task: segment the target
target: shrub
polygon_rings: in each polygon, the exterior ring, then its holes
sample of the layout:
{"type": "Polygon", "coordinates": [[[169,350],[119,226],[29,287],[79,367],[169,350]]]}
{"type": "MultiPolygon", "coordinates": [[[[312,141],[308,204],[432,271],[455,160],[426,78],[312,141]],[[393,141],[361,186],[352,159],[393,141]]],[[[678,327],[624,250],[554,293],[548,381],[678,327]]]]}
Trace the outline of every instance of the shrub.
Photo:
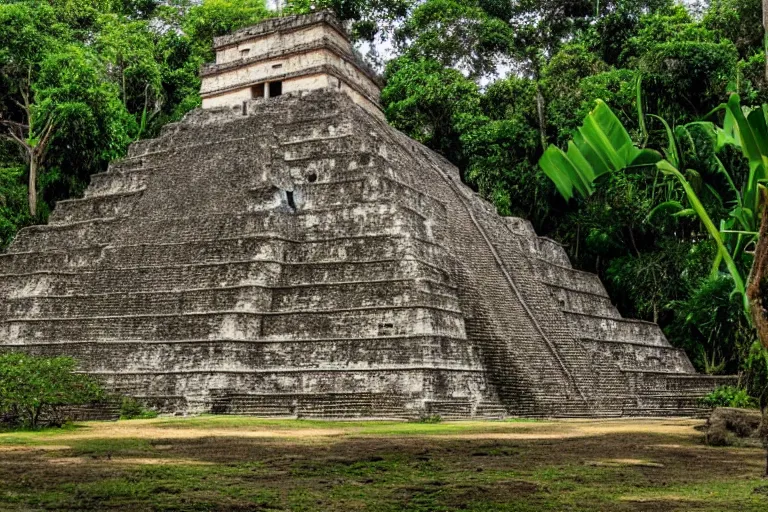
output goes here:
{"type": "Polygon", "coordinates": [[[120,413],[120,419],[149,419],[157,417],[158,415],[157,411],[145,408],[142,403],[132,397],[124,397],[122,401],[120,413]]]}
{"type": "Polygon", "coordinates": [[[718,407],[747,408],[755,407],[754,399],[750,397],[746,390],[738,388],[734,386],[720,386],[712,392],[701,399],[702,405],[713,408],[718,407]]]}
{"type": "Polygon", "coordinates": [[[67,357],[40,357],[17,353],[0,354],[0,414],[21,426],[36,429],[44,419],[48,424],[59,425],[64,423],[63,409],[68,406],[89,404],[103,397],[103,390],[97,381],[88,375],[76,373],[77,364],[74,359],[67,357]]]}
{"type": "Polygon", "coordinates": [[[442,422],[442,417],[438,414],[433,414],[431,415],[427,415],[420,417],[419,422],[419,423],[434,424],[442,422]]]}

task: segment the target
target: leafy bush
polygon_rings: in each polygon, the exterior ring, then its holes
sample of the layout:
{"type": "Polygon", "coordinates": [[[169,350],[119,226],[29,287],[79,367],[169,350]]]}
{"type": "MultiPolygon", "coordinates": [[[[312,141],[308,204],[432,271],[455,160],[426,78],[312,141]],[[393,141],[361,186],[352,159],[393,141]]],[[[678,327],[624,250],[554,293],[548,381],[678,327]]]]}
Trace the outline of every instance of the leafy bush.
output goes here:
{"type": "Polygon", "coordinates": [[[434,414],[430,415],[426,415],[421,417],[418,421],[419,423],[432,424],[441,423],[442,421],[442,417],[438,414],[434,414]]]}
{"type": "Polygon", "coordinates": [[[738,388],[734,386],[720,386],[712,392],[701,399],[701,404],[710,407],[720,407],[749,408],[755,406],[754,398],[750,397],[746,390],[738,388]]]}
{"type": "Polygon", "coordinates": [[[74,359],[67,357],[45,357],[31,356],[20,353],[0,354],[0,417],[6,417],[8,422],[24,427],[37,428],[44,420],[47,424],[60,426],[65,420],[62,415],[65,406],[82,405],[94,402],[103,397],[103,390],[97,381],[88,375],[76,373],[77,364],[74,359]]]}
{"type": "Polygon", "coordinates": [[[145,408],[142,403],[132,397],[124,397],[122,401],[120,412],[120,419],[147,419],[156,418],[158,415],[157,411],[145,408]]]}

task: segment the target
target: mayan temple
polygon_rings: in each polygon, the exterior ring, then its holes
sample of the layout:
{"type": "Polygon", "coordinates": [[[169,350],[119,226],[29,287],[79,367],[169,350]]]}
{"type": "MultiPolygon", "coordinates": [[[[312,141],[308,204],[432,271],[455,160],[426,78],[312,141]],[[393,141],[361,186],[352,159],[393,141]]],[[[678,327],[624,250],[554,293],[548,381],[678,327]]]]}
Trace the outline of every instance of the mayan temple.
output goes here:
{"type": "Polygon", "coordinates": [[[697,374],[684,351],[672,347],[656,324],[620,317],[597,276],[572,268],[564,250],[555,242],[537,236],[526,220],[499,216],[494,208],[462,183],[458,169],[437,154],[388,126],[378,103],[380,80],[354,53],[347,35],[330,13],[320,12],[308,16],[276,18],[215,40],[216,62],[201,69],[203,107],[165,128],[159,138],[132,143],[127,156],[93,178],[83,198],[58,202],[48,224],[23,229],[0,259],[0,343],[7,349],[78,357],[84,371],[100,376],[110,389],[136,397],[169,414],[206,412],[284,416],[415,418],[436,413],[443,417],[684,415],[697,413],[697,400],[720,381],[697,374]]]}

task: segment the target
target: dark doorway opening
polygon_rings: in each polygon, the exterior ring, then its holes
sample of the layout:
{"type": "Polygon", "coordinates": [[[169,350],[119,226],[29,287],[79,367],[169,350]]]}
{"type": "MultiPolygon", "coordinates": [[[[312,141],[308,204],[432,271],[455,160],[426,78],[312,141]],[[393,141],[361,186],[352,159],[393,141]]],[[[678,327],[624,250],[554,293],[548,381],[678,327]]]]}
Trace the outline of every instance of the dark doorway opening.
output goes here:
{"type": "Polygon", "coordinates": [[[282,95],[282,83],[281,81],[278,81],[274,82],[270,82],[269,85],[269,97],[274,97],[282,95]]]}
{"type": "Polygon", "coordinates": [[[251,97],[255,99],[256,98],[263,98],[264,96],[265,89],[265,85],[264,83],[260,83],[255,85],[251,87],[251,97]]]}
{"type": "Polygon", "coordinates": [[[292,191],[286,191],[287,201],[288,204],[291,209],[295,210],[296,206],[293,193],[292,191]]]}

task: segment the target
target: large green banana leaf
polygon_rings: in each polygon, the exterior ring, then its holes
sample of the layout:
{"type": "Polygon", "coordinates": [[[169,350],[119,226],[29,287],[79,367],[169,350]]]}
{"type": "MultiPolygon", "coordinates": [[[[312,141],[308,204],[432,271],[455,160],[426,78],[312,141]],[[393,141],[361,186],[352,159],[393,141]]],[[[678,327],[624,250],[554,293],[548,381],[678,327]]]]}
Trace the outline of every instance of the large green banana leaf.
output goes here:
{"type": "Polygon", "coordinates": [[[640,149],[636,147],[628,133],[619,120],[603,100],[597,100],[595,107],[587,116],[565,152],[551,144],[539,160],[539,164],[545,173],[555,184],[560,194],[568,201],[577,193],[585,198],[593,193],[595,179],[604,174],[635,166],[654,164],[663,158],[658,152],[648,149],[640,149]]]}
{"type": "MultiPolygon", "coordinates": [[[[748,180],[744,187],[743,194],[743,205],[757,215],[759,210],[760,185],[768,178],[768,127],[766,120],[767,105],[752,110],[748,115],[744,114],[740,104],[740,97],[736,94],[732,94],[726,105],[726,114],[722,129],[726,134],[726,141],[738,146],[749,162],[750,172],[748,180]]],[[[757,227],[756,221],[753,227],[757,227]]]]}

